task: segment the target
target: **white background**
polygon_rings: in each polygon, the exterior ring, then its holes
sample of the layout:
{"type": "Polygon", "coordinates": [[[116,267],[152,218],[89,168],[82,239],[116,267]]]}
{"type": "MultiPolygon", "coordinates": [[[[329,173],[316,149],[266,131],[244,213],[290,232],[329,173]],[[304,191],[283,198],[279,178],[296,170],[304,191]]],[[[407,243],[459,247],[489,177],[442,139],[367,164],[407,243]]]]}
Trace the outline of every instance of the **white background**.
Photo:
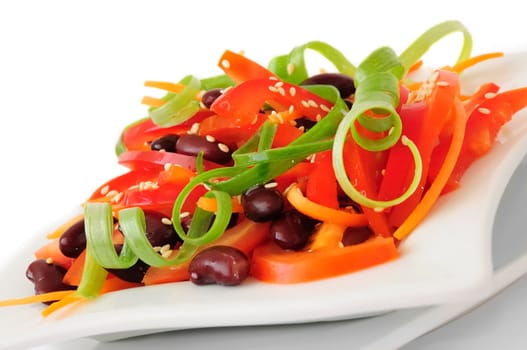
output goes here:
{"type": "MultiPolygon", "coordinates": [[[[497,50],[514,51],[527,49],[527,27],[519,1],[336,1],[332,0],[316,1],[240,1],[49,1],[2,1],[0,5],[0,165],[0,262],[4,262],[31,237],[41,233],[53,223],[58,223],[104,181],[125,171],[116,162],[113,149],[122,127],[145,115],[146,108],[139,103],[143,95],[160,93],[143,87],[144,80],[176,81],[190,73],[203,77],[221,73],[215,63],[224,50],[245,51],[245,55],[265,65],[272,56],[288,52],[292,47],[313,40],[323,40],[337,47],[356,64],[377,46],[390,45],[399,53],[428,27],[445,20],[454,19],[462,21],[474,35],[474,54],[497,50]]],[[[454,35],[433,49],[428,56],[431,63],[446,64],[454,62],[461,37],[454,35]]]]}

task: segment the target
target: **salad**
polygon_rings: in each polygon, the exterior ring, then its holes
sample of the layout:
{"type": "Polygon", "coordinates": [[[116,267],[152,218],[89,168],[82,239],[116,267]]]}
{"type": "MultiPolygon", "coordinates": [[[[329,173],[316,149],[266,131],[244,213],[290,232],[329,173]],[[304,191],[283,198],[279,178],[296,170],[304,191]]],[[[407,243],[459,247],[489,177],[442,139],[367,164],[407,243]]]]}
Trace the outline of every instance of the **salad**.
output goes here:
{"type": "Polygon", "coordinates": [[[446,21],[429,28],[399,55],[389,47],[380,47],[355,66],[338,49],[322,41],[308,42],[272,59],[266,67],[241,54],[226,50],[217,62],[223,74],[206,78],[189,75],[177,82],[148,81],[144,84],[167,92],[162,98],[144,97],[142,101],[148,108],[147,116],[123,128],[115,149],[118,163],[128,170],[100,185],[82,205],[82,212],[48,234],[49,242],[35,251],[35,260],[28,263],[26,277],[35,285],[35,295],[0,302],[0,306],[43,302],[49,305],[42,312],[45,316],[67,305],[118,290],[185,281],[201,284],[241,285],[247,278],[278,284],[307,282],[343,275],[398,259],[400,244],[427,215],[441,195],[456,190],[465,171],[492,148],[503,125],[527,105],[527,87],[504,91],[491,81],[467,95],[461,93],[459,74],[479,62],[504,56],[499,52],[472,56],[472,36],[459,21],[446,21]],[[422,57],[435,42],[456,31],[463,35],[463,44],[455,64],[427,71],[422,79],[422,57]],[[305,60],[306,49],[317,52],[334,65],[334,71],[309,74],[305,60]]]}

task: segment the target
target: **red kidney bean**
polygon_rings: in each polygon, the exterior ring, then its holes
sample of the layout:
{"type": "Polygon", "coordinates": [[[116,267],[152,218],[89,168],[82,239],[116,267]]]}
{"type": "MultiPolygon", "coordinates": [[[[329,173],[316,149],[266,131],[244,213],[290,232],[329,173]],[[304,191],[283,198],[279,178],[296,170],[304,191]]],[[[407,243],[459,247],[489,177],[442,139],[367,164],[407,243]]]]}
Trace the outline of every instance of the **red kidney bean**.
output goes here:
{"type": "Polygon", "coordinates": [[[280,217],[272,221],[269,231],[272,240],[283,249],[299,250],[303,248],[307,243],[315,225],[315,221],[308,218],[303,214],[295,210],[289,210],[282,213],[280,217]]]}
{"type": "Polygon", "coordinates": [[[344,98],[348,97],[355,92],[354,80],[350,77],[344,74],[338,73],[322,73],[310,77],[301,83],[301,85],[332,85],[338,89],[341,97],[344,98]]]}
{"type": "Polygon", "coordinates": [[[176,152],[179,153],[193,156],[197,156],[201,152],[203,152],[203,158],[210,161],[220,164],[224,164],[229,163],[232,159],[231,155],[232,151],[228,146],[210,136],[204,136],[192,134],[181,135],[176,143],[176,152]]]}
{"type": "MultiPolygon", "coordinates": [[[[135,264],[128,268],[124,269],[107,268],[106,270],[114,275],[119,278],[126,281],[134,283],[142,283],[143,278],[150,266],[141,260],[138,260],[135,264]]],[[[122,248],[122,244],[116,244],[115,247],[117,253],[120,254],[122,248]]]]}
{"type": "Polygon", "coordinates": [[[263,185],[257,185],[250,188],[241,195],[241,203],[243,207],[245,216],[251,220],[257,222],[263,222],[272,220],[280,215],[284,206],[284,200],[282,194],[274,188],[268,188],[263,185]]]}
{"type": "Polygon", "coordinates": [[[75,223],[63,232],[59,239],[59,248],[64,255],[71,258],[75,258],[79,256],[86,247],[85,223],[83,218],[75,223]]]}
{"type": "MultiPolygon", "coordinates": [[[[63,281],[64,276],[67,270],[61,266],[52,262],[48,262],[44,259],[38,259],[29,264],[26,270],[26,276],[34,285],[35,294],[40,294],[57,291],[70,290],[74,290],[76,287],[65,284],[63,281]]],[[[46,304],[50,304],[52,302],[46,302],[46,304]]]]}
{"type": "Polygon", "coordinates": [[[150,145],[150,149],[154,151],[160,151],[165,150],[163,151],[175,153],[176,151],[176,143],[179,137],[179,135],[175,134],[169,134],[160,137],[152,141],[150,145]]]}
{"type": "Polygon", "coordinates": [[[209,90],[203,94],[201,101],[204,107],[209,108],[210,108],[213,103],[218,97],[222,95],[222,89],[220,88],[217,88],[209,90]]]}
{"type": "Polygon", "coordinates": [[[373,233],[369,227],[365,226],[366,227],[348,227],[345,231],[342,240],[342,244],[345,246],[359,244],[365,241],[371,237],[373,233]]]}
{"type": "Polygon", "coordinates": [[[228,246],[213,246],[203,250],[192,259],[189,266],[190,280],[194,283],[199,285],[214,284],[229,286],[237,285],[246,279],[249,274],[250,267],[248,258],[241,250],[228,246]]]}

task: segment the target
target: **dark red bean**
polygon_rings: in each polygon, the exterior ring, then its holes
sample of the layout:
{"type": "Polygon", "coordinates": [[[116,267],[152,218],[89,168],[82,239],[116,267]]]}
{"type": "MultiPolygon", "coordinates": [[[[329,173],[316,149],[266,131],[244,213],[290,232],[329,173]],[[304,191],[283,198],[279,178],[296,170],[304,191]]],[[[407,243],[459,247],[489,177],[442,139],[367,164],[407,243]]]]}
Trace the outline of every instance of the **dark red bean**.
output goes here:
{"type": "Polygon", "coordinates": [[[269,231],[271,239],[283,249],[300,250],[306,245],[313,230],[314,229],[315,221],[308,219],[306,216],[295,210],[289,210],[282,213],[280,217],[272,221],[269,231]]]}
{"type": "Polygon", "coordinates": [[[282,194],[274,188],[267,188],[263,185],[257,185],[250,188],[241,195],[241,202],[246,217],[255,222],[264,222],[272,220],[278,217],[282,211],[284,206],[284,200],[282,194]]]}
{"type": "Polygon", "coordinates": [[[201,152],[203,152],[203,158],[210,161],[220,164],[225,164],[230,162],[232,158],[231,155],[232,151],[228,146],[209,136],[203,136],[192,134],[187,135],[181,135],[176,144],[176,149],[177,153],[196,156],[201,152]]]}
{"type": "Polygon", "coordinates": [[[344,74],[338,73],[322,73],[310,77],[301,83],[301,85],[332,85],[338,89],[341,97],[344,98],[348,97],[355,92],[354,80],[350,77],[344,74]]]}
{"type": "MultiPolygon", "coordinates": [[[[49,263],[44,259],[38,259],[29,264],[26,270],[26,276],[34,285],[35,295],[57,291],[70,290],[77,288],[66,284],[62,281],[67,270],[61,266],[53,263],[49,263]]],[[[46,302],[47,305],[52,302],[46,302]]]]}
{"type": "Polygon", "coordinates": [[[164,136],[163,136],[156,139],[152,141],[150,145],[150,149],[154,151],[160,151],[165,150],[163,151],[175,153],[176,151],[176,144],[179,137],[178,135],[174,134],[169,134],[164,136]]]}
{"type": "Polygon", "coordinates": [[[342,239],[342,243],[344,246],[348,246],[362,243],[371,237],[372,237],[373,233],[369,227],[348,227],[345,231],[342,239]]]}
{"type": "Polygon", "coordinates": [[[150,210],[144,210],[146,227],[146,236],[153,247],[157,246],[161,247],[168,244],[173,247],[182,241],[174,229],[172,224],[169,222],[165,223],[166,216],[159,212],[154,211],[150,210]]]}
{"type": "Polygon", "coordinates": [[[212,89],[204,93],[201,101],[204,107],[208,108],[212,107],[211,106],[218,97],[222,95],[222,89],[220,88],[215,88],[217,89],[212,89]]]}
{"type": "Polygon", "coordinates": [[[241,250],[228,246],[213,246],[198,253],[190,262],[189,267],[190,280],[194,283],[199,285],[212,284],[216,284],[230,286],[239,284],[246,279],[249,274],[250,267],[248,258],[241,250]]]}
{"type": "MultiPolygon", "coordinates": [[[[138,260],[135,264],[128,268],[124,269],[119,269],[107,268],[106,270],[114,275],[119,278],[126,281],[134,283],[141,283],[145,274],[149,268],[149,265],[142,261],[143,260],[138,260]]],[[[119,255],[123,245],[119,244],[115,246],[116,251],[119,255]]]]}
{"type": "Polygon", "coordinates": [[[84,218],[75,223],[63,232],[59,239],[59,248],[62,253],[66,256],[71,258],[75,258],[79,256],[86,247],[86,239],[84,218]]]}

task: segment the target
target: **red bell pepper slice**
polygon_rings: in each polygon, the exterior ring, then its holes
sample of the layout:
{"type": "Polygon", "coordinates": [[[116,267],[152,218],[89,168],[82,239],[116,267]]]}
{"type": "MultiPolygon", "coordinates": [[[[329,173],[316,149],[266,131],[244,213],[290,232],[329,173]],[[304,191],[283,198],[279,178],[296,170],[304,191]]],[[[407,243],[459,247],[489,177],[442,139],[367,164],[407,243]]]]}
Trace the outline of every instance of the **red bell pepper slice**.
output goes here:
{"type": "Polygon", "coordinates": [[[243,55],[235,53],[227,49],[220,58],[218,64],[218,65],[234,82],[239,83],[249,80],[258,79],[267,79],[272,77],[276,78],[276,75],[264,67],[254,61],[249,59],[243,55]]]}
{"type": "Polygon", "coordinates": [[[210,110],[203,110],[198,112],[191,118],[177,125],[169,127],[162,127],[155,124],[152,119],[149,118],[132,125],[126,128],[122,135],[122,140],[127,150],[150,150],[149,142],[150,142],[160,137],[170,134],[179,134],[186,133],[191,128],[194,123],[198,123],[205,119],[213,114],[210,110]]]}
{"type": "Polygon", "coordinates": [[[315,154],[314,168],[308,176],[306,188],[306,197],[310,200],[316,203],[335,209],[339,208],[338,195],[338,186],[336,177],[333,169],[332,158],[332,151],[326,151],[315,154]]]}
{"type": "MultiPolygon", "coordinates": [[[[128,151],[121,154],[118,159],[118,163],[127,167],[132,170],[161,171],[167,163],[180,166],[191,171],[196,171],[196,157],[177,153],[169,152],[151,151],[148,150],[144,151],[128,151]]],[[[211,161],[203,160],[204,169],[211,169],[220,167],[220,165],[211,161]]]]}
{"type": "Polygon", "coordinates": [[[324,99],[298,86],[284,82],[272,79],[256,79],[243,82],[227,91],[215,100],[210,109],[220,116],[230,120],[235,124],[242,126],[250,125],[258,119],[260,111],[266,102],[281,106],[281,111],[289,111],[291,107],[300,116],[304,116],[314,120],[321,118],[326,115],[333,105],[324,99]]]}
{"type": "Polygon", "coordinates": [[[253,252],[251,264],[251,273],[256,279],[266,282],[286,284],[313,281],[343,275],[393,260],[399,257],[399,253],[392,237],[375,237],[360,244],[342,247],[314,250],[309,252],[284,250],[272,242],[257,246],[253,252]]]}

